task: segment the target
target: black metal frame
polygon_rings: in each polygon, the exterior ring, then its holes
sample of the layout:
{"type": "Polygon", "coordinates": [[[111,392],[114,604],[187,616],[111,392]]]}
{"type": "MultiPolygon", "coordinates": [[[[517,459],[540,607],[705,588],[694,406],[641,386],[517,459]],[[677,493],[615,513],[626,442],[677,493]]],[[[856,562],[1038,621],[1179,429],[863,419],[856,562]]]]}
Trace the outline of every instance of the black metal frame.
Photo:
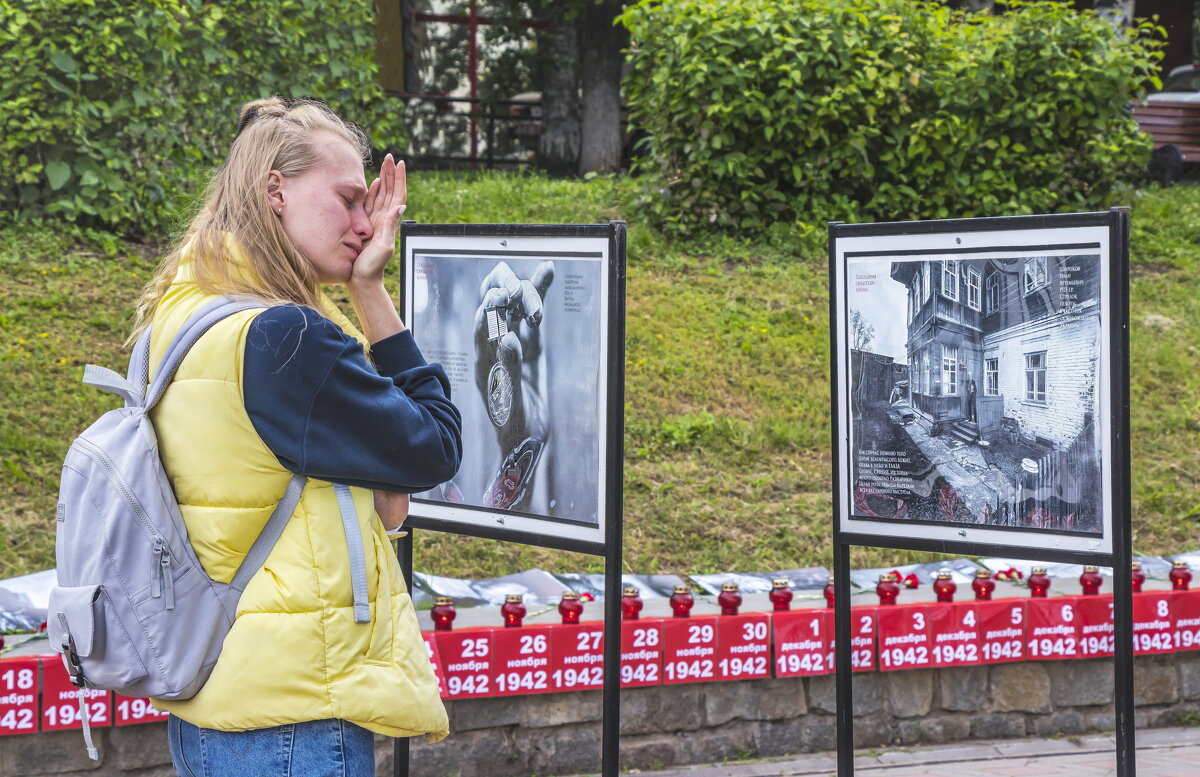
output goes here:
{"type": "MultiPolygon", "coordinates": [[[[609,240],[608,284],[606,433],[605,540],[601,544],[488,527],[479,527],[425,518],[408,518],[409,534],[398,542],[397,554],[407,587],[412,588],[414,527],[597,555],[605,558],[604,642],[601,755],[603,777],[617,777],[619,766],[620,677],[619,666],[621,626],[621,563],[623,551],[624,371],[626,251],[626,222],[616,221],[596,225],[474,224],[419,224],[408,220],[401,224],[401,300],[406,300],[406,237],[439,236],[518,238],[525,237],[603,237],[609,240]]],[[[394,752],[394,777],[407,777],[409,770],[409,739],[397,739],[394,752]]]]}
{"type": "Polygon", "coordinates": [[[1039,561],[1106,565],[1114,569],[1114,698],[1116,718],[1116,757],[1118,777],[1134,777],[1136,760],[1133,690],[1131,504],[1129,435],[1129,208],[1113,208],[1106,212],[1092,213],[848,225],[838,221],[828,224],[829,244],[831,395],[833,461],[833,525],[834,543],[837,729],[838,777],[850,777],[854,774],[852,669],[851,664],[850,550],[852,545],[970,555],[1003,555],[1039,561]],[[848,453],[849,442],[840,426],[838,375],[839,319],[837,241],[840,237],[923,235],[1009,230],[1029,230],[1066,227],[1108,227],[1109,235],[1107,320],[1110,348],[1108,387],[1110,392],[1111,474],[1109,492],[1112,516],[1112,553],[1097,553],[935,539],[884,537],[841,530],[842,488],[840,464],[848,453]]]}

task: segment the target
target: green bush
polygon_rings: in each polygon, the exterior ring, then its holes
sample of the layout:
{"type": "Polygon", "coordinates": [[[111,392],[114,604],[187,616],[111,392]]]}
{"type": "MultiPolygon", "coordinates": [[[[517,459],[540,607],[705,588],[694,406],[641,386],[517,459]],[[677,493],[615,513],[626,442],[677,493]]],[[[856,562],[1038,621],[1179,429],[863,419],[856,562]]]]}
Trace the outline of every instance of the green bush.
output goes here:
{"type": "Polygon", "coordinates": [[[0,209],[36,216],[49,216],[136,233],[168,232],[203,172],[219,162],[235,133],[237,108],[246,101],[271,94],[320,96],[344,116],[371,128],[378,146],[401,141],[401,106],[384,103],[375,79],[373,8],[371,0],[230,0],[221,3],[198,0],[0,0],[0,209]]]}
{"type": "Polygon", "coordinates": [[[648,206],[667,224],[687,228],[700,224],[760,228],[780,220],[820,223],[825,220],[870,221],[1044,212],[1104,205],[1144,166],[1150,146],[1127,108],[1146,82],[1155,82],[1161,30],[1146,23],[1128,32],[1057,2],[1011,3],[1002,15],[969,14],[919,0],[641,0],[621,17],[632,33],[631,67],[625,86],[635,122],[652,133],[648,206]]]}

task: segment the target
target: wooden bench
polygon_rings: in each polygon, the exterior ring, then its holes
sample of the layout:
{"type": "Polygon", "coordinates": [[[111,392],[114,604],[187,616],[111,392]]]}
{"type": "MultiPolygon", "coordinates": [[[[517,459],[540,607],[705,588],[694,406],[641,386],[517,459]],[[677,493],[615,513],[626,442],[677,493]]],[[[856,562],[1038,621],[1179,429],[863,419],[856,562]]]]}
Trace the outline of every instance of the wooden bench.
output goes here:
{"type": "Polygon", "coordinates": [[[1150,135],[1156,150],[1166,146],[1174,146],[1181,152],[1184,163],[1193,163],[1200,162],[1200,102],[1179,102],[1150,102],[1134,106],[1134,114],[1140,129],[1150,135]]]}

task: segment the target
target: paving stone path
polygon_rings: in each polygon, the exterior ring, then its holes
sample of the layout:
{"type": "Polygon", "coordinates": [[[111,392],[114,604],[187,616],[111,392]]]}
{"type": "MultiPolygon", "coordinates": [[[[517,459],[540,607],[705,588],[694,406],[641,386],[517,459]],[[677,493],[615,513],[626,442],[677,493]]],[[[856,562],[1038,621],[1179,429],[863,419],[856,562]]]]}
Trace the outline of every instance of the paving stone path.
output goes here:
{"type": "MultiPolygon", "coordinates": [[[[863,750],[856,754],[854,775],[898,777],[945,777],[949,775],[970,775],[974,777],[1113,777],[1117,776],[1113,735],[1091,735],[1082,737],[971,742],[925,747],[863,750]]],[[[1136,734],[1137,748],[1136,777],[1194,777],[1200,774],[1200,727],[1141,730],[1136,734]]],[[[833,754],[824,753],[792,758],[740,763],[700,765],[664,771],[628,772],[643,777],[834,777],[838,771],[833,754]]]]}

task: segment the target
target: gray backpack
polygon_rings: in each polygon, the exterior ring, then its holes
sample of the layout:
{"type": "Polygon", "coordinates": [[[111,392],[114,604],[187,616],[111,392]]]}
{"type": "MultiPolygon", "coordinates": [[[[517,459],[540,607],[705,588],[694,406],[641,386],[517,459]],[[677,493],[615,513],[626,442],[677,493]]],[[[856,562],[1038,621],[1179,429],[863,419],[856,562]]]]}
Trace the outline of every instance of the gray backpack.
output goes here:
{"type": "MultiPolygon", "coordinates": [[[[184,700],[195,695],[209,677],[234,618],[238,599],[281,535],[304,489],[305,477],[293,475],[286,492],[229,585],[215,581],[206,574],[189,543],[181,512],[159,457],[156,435],[148,413],[162,396],[190,347],[213,325],[235,312],[261,306],[259,302],[218,299],[206,305],[187,321],[171,343],[152,384],[148,388],[149,328],[141,335],[131,356],[128,377],[89,364],[83,382],[122,395],[126,406],[107,412],[73,442],[64,461],[57,512],[57,585],[50,593],[47,617],[49,639],[77,687],[115,690],[129,696],[184,700]]],[[[89,755],[97,759],[81,689],[80,708],[89,755]]]]}

